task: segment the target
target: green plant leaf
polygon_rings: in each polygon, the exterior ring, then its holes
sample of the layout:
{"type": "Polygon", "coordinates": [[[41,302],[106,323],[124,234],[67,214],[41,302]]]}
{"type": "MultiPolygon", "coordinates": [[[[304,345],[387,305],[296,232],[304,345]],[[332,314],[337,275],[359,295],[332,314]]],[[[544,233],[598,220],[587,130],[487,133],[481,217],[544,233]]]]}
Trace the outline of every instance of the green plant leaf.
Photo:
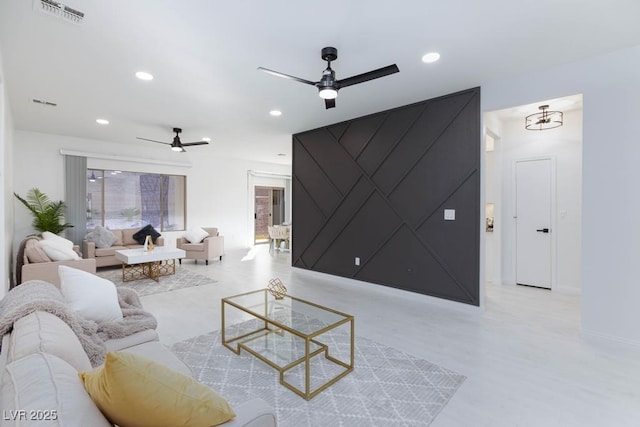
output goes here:
{"type": "Polygon", "coordinates": [[[33,217],[32,225],[34,229],[40,232],[49,231],[57,235],[67,228],[73,227],[73,225],[66,223],[60,223],[63,221],[65,205],[63,201],[52,202],[48,196],[37,188],[32,188],[27,193],[25,199],[14,192],[15,197],[32,213],[33,217]]]}

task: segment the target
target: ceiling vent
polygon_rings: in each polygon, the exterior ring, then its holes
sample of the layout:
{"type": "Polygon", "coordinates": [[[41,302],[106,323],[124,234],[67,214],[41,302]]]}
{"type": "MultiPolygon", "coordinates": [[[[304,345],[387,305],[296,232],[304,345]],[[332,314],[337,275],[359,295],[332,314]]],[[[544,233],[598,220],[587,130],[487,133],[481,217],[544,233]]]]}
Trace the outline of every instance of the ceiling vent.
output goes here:
{"type": "Polygon", "coordinates": [[[49,101],[37,99],[33,98],[35,99],[32,99],[33,103],[34,103],[46,106],[56,107],[57,105],[58,104],[50,101],[49,101]]]}
{"type": "Polygon", "coordinates": [[[34,9],[42,12],[62,19],[75,24],[82,24],[84,17],[84,13],[70,7],[60,2],[51,0],[33,0],[34,9]]]}

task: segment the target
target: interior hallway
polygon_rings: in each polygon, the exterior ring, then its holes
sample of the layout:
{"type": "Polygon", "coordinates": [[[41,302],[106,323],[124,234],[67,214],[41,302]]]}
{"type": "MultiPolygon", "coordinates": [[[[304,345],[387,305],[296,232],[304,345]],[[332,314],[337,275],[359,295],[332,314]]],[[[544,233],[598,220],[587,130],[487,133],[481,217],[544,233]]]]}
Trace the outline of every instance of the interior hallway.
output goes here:
{"type": "Polygon", "coordinates": [[[142,297],[143,305],[158,318],[160,340],[167,345],[220,328],[220,298],[266,287],[269,278],[279,277],[287,287],[290,294],[355,315],[357,335],[372,339],[465,375],[467,379],[431,426],[636,426],[640,424],[640,349],[611,342],[593,342],[580,338],[580,297],[520,286],[486,286],[486,310],[479,315],[434,304],[420,295],[290,268],[290,252],[276,252],[269,254],[267,245],[260,245],[251,250],[229,251],[222,262],[212,261],[207,267],[201,262],[184,261],[181,267],[215,279],[218,283],[142,297]]]}

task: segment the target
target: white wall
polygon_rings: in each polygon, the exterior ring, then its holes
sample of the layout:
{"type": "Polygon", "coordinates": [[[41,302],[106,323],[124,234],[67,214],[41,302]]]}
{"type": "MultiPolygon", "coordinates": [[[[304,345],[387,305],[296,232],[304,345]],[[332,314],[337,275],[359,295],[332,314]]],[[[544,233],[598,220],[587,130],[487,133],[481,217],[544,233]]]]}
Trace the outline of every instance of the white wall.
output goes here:
{"type": "Polygon", "coordinates": [[[579,294],[581,287],[581,241],[582,145],[582,111],[564,111],[564,126],[542,132],[525,130],[523,119],[512,120],[503,122],[499,151],[501,158],[499,175],[502,195],[500,209],[502,219],[501,223],[502,259],[502,283],[515,284],[515,243],[516,239],[515,214],[514,164],[516,160],[546,157],[551,158],[554,171],[552,182],[555,186],[555,199],[552,203],[551,233],[552,251],[554,262],[552,266],[552,290],[579,294]]]}
{"type": "MultiPolygon", "coordinates": [[[[63,156],[59,153],[61,149],[118,156],[118,160],[88,157],[88,167],[120,170],[187,175],[187,228],[198,226],[215,226],[225,236],[225,248],[246,247],[253,235],[253,230],[248,227],[246,219],[249,208],[247,201],[247,170],[256,170],[290,174],[290,167],[275,164],[220,158],[215,155],[215,145],[213,152],[203,149],[193,148],[186,153],[176,153],[164,147],[147,146],[139,143],[123,144],[112,143],[107,144],[97,141],[64,136],[22,131],[15,131],[14,163],[27,166],[14,169],[15,191],[22,195],[31,187],[38,187],[54,200],[64,200],[63,156]],[[140,159],[154,163],[142,163],[135,159],[140,159]]],[[[16,205],[15,236],[16,245],[25,236],[33,232],[30,226],[31,218],[22,205],[16,205]]],[[[173,245],[180,232],[164,233],[169,245],[173,245]]]]}
{"type": "Polygon", "coordinates": [[[0,53],[0,164],[2,167],[0,170],[0,226],[3,231],[3,240],[0,246],[0,300],[9,288],[12,274],[12,258],[13,224],[14,220],[13,215],[13,174],[12,152],[13,144],[13,124],[7,94],[5,88],[5,83],[2,62],[2,57],[0,53]]]}
{"type": "Polygon", "coordinates": [[[640,45],[594,58],[482,83],[482,111],[489,111],[579,93],[583,93],[583,150],[582,237],[582,330],[584,335],[597,336],[640,345],[640,278],[638,264],[640,252],[640,192],[637,187],[640,180],[640,145],[638,141],[637,119],[640,115],[640,45]]]}
{"type": "MultiPolygon", "coordinates": [[[[494,203],[494,232],[486,232],[484,221],[481,225],[481,235],[484,239],[485,271],[483,276],[485,281],[497,284],[502,284],[502,246],[501,241],[502,237],[503,221],[501,209],[502,203],[502,177],[500,169],[502,162],[502,142],[500,136],[502,132],[502,122],[492,115],[484,114],[484,143],[482,147],[482,162],[484,173],[485,202],[481,207],[483,217],[486,203],[494,203]],[[486,152],[486,137],[487,133],[494,137],[494,151],[486,152]]],[[[481,283],[481,290],[485,285],[481,283]]]]}

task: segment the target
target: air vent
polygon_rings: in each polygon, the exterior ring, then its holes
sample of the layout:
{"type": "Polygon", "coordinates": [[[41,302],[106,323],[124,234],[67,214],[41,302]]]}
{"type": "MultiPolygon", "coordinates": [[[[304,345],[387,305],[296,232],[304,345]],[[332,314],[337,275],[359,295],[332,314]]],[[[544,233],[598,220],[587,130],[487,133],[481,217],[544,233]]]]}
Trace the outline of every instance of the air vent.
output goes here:
{"type": "Polygon", "coordinates": [[[40,11],[49,15],[54,16],[75,24],[81,24],[83,21],[84,13],[65,5],[63,3],[51,0],[33,0],[34,9],[40,11]]]}
{"type": "Polygon", "coordinates": [[[31,100],[34,102],[34,103],[46,106],[56,107],[57,105],[57,103],[52,102],[44,100],[36,99],[35,98],[31,100]]]}

